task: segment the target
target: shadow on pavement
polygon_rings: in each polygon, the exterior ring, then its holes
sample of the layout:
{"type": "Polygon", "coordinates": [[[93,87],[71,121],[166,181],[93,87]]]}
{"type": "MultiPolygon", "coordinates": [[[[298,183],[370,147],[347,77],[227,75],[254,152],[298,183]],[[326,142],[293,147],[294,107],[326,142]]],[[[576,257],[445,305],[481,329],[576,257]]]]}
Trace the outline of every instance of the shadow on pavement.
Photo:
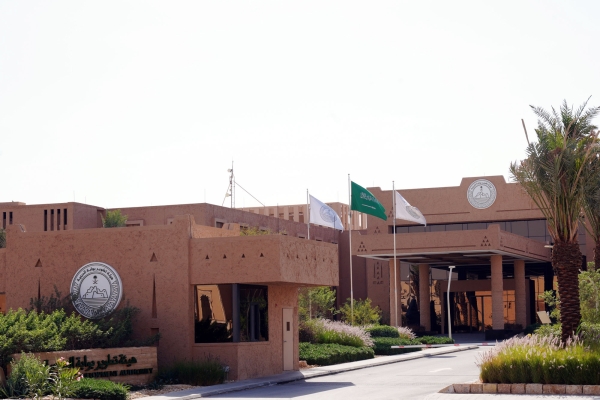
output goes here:
{"type": "Polygon", "coordinates": [[[232,392],[220,395],[212,396],[210,398],[219,398],[223,397],[228,398],[244,399],[257,398],[292,398],[314,394],[347,387],[356,386],[350,382],[318,382],[296,381],[296,382],[274,385],[277,387],[270,387],[269,393],[265,393],[265,387],[261,387],[238,392],[232,392]]]}

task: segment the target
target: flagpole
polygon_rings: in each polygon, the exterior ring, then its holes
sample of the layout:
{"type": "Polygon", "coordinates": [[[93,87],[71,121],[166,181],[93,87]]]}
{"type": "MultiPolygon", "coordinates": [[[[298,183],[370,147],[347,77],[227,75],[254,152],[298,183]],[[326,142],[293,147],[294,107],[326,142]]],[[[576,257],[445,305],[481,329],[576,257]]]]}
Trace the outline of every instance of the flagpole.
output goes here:
{"type": "Polygon", "coordinates": [[[348,179],[349,201],[349,243],[350,275],[350,281],[351,315],[351,323],[353,326],[353,285],[352,264],[352,243],[351,239],[352,223],[352,217],[351,212],[352,208],[351,185],[350,174],[348,174],[348,179]]]}
{"type": "Polygon", "coordinates": [[[393,235],[394,267],[394,285],[395,317],[396,327],[401,326],[401,322],[398,322],[398,308],[397,285],[397,277],[396,244],[396,228],[395,224],[396,218],[395,187],[395,183],[393,180],[392,203],[392,207],[393,229],[393,235]]]}
{"type": "Polygon", "coordinates": [[[307,223],[307,227],[308,235],[307,239],[310,240],[310,210],[309,195],[309,191],[307,188],[307,218],[308,216],[307,223]]]}

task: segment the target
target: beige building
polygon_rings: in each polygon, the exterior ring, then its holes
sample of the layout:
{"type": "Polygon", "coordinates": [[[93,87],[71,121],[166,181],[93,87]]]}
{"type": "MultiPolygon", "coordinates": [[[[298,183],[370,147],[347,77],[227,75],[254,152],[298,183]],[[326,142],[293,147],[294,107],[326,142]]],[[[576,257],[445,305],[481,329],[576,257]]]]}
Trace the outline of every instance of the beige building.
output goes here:
{"type": "MultiPolygon", "coordinates": [[[[309,212],[307,203],[298,205],[287,205],[271,207],[253,207],[241,208],[241,210],[261,215],[265,215],[282,219],[306,224],[308,221],[309,212]]],[[[344,229],[347,230],[352,226],[352,230],[359,230],[367,228],[367,215],[363,213],[349,210],[349,205],[337,202],[325,203],[335,211],[341,219],[344,229]]]]}
{"type": "Polygon", "coordinates": [[[305,240],[307,225],[206,204],[127,208],[121,211],[130,217],[126,228],[102,228],[103,208],[77,203],[34,205],[0,202],[0,213],[6,232],[6,248],[0,248],[0,311],[29,307],[31,299],[51,296],[55,287],[64,295],[75,294],[73,305],[81,314],[92,318],[128,304],[141,310],[134,329],[138,338],[160,333],[161,337],[158,347],[159,368],[176,360],[215,357],[230,368],[229,379],[243,379],[274,374],[298,369],[298,333],[297,300],[298,288],[304,286],[338,286],[338,273],[337,232],[329,228],[314,227],[315,232],[323,241],[305,240]],[[281,235],[240,236],[240,226],[259,227],[281,235]]]}

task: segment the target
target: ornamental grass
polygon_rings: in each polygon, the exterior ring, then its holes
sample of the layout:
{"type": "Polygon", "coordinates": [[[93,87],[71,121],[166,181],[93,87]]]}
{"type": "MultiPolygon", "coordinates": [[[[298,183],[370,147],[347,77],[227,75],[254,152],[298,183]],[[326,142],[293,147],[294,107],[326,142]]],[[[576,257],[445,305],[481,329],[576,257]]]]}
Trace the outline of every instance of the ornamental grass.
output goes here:
{"type": "Polygon", "coordinates": [[[307,338],[306,341],[313,343],[328,344],[337,344],[355,347],[373,347],[373,341],[369,333],[363,328],[357,326],[353,326],[343,322],[333,321],[325,319],[314,319],[303,323],[301,336],[307,338]]]}
{"type": "Polygon", "coordinates": [[[476,363],[481,369],[480,378],[483,383],[531,383],[554,384],[591,385],[600,385],[600,353],[587,347],[577,338],[569,341],[563,346],[558,338],[550,336],[529,335],[521,338],[515,337],[497,344],[492,350],[482,353],[476,363]]]}

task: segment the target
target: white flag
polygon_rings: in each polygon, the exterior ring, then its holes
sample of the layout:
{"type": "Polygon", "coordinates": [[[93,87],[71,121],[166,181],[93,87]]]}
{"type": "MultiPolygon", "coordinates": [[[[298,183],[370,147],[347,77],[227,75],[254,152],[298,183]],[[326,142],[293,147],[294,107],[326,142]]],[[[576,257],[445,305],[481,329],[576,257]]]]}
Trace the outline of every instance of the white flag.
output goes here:
{"type": "Polygon", "coordinates": [[[416,222],[421,224],[426,225],[426,219],[417,207],[411,206],[396,190],[395,195],[395,218],[410,221],[416,222]]]}
{"type": "Polygon", "coordinates": [[[310,223],[318,225],[330,227],[336,229],[343,231],[343,226],[341,220],[336,212],[332,208],[310,195],[310,223]]]}

